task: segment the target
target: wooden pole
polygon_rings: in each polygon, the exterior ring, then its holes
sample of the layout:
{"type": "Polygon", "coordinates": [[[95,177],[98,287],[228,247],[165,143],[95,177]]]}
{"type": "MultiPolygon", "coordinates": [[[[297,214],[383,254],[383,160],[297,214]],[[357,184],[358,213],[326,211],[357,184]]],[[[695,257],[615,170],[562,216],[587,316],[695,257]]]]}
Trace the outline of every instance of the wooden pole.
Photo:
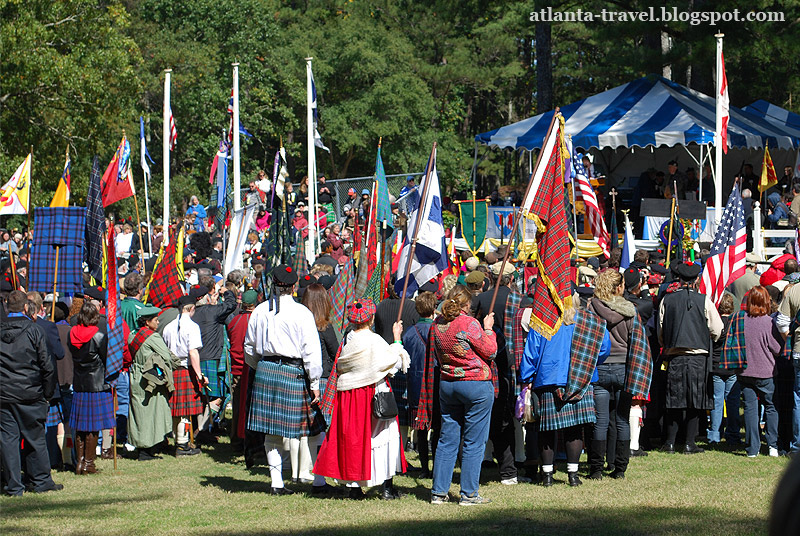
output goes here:
{"type": "MultiPolygon", "coordinates": [[[[472,222],[472,227],[473,247],[477,250],[479,246],[475,243],[476,241],[476,191],[473,187],[472,196],[473,213],[472,222]]],[[[462,232],[463,235],[463,229],[462,232]]],[[[502,234],[501,237],[502,240],[502,234]]]]}
{"type": "Polygon", "coordinates": [[[53,299],[51,309],[51,321],[54,322],[55,304],[57,301],[56,297],[57,295],[57,282],[58,266],[59,260],[60,246],[56,245],[56,253],[54,273],[53,294],[53,299]]]}
{"type": "MultiPolygon", "coordinates": [[[[137,220],[137,226],[139,241],[139,254],[140,260],[143,256],[144,248],[143,240],[141,232],[141,225],[139,212],[138,205],[138,201],[135,192],[133,196],[134,199],[135,209],[137,220]]],[[[129,267],[129,269],[133,269],[133,267],[129,267]]]]}
{"type": "MultiPolygon", "coordinates": [[[[117,428],[115,423],[113,430],[112,451],[114,470],[116,473],[117,469],[117,428]]],[[[116,414],[118,402],[117,396],[117,392],[116,388],[112,389],[113,397],[113,403],[114,409],[116,414]]]]}
{"type": "Polygon", "coordinates": [[[675,211],[676,205],[677,193],[674,185],[673,191],[673,195],[671,207],[670,219],[670,223],[668,236],[667,249],[666,268],[670,268],[671,254],[672,245],[671,243],[672,239],[675,211]]]}
{"type": "Polygon", "coordinates": [[[401,301],[396,321],[399,322],[402,318],[402,314],[405,300],[412,261],[415,253],[419,230],[420,230],[428,193],[430,186],[430,179],[435,161],[437,142],[434,142],[428,163],[427,172],[425,178],[425,182],[421,196],[420,203],[417,213],[414,232],[410,241],[411,246],[407,260],[401,301]]]}
{"type": "MultiPolygon", "coordinates": [[[[507,262],[511,248],[506,249],[501,265],[498,277],[496,279],[492,298],[486,314],[493,312],[499,289],[499,284],[507,262]]],[[[527,197],[533,182],[533,178],[545,159],[541,153],[540,154],[530,178],[523,198],[523,202],[527,197]]],[[[559,114],[560,108],[556,107],[546,135],[544,139],[546,141],[550,136],[553,127],[559,114]]],[[[520,216],[515,219],[512,232],[512,236],[516,235],[520,220],[524,217],[523,211],[525,207],[521,207],[520,216]]],[[[542,149],[544,149],[544,143],[542,149]]],[[[577,241],[576,248],[577,250],[577,241]]]]}
{"type": "Polygon", "coordinates": [[[30,155],[29,178],[28,176],[29,184],[29,192],[28,199],[27,216],[28,232],[26,233],[28,237],[28,246],[29,252],[32,246],[31,242],[30,235],[32,229],[31,224],[31,212],[32,208],[31,206],[32,194],[33,162],[33,144],[30,147],[30,155]]]}

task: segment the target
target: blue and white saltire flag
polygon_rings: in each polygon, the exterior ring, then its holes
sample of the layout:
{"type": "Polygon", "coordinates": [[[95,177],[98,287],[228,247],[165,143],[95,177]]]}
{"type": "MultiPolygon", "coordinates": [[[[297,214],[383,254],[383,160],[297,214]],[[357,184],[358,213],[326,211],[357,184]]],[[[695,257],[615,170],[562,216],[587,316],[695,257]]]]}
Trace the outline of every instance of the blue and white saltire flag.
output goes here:
{"type": "Polygon", "coordinates": [[[143,117],[140,116],[140,163],[146,180],[150,178],[151,174],[150,168],[147,160],[149,159],[151,163],[155,164],[146,147],[145,135],[144,130],[144,124],[143,117]]]}
{"type": "Polygon", "coordinates": [[[216,178],[215,182],[217,193],[217,208],[225,207],[226,205],[227,182],[228,172],[228,144],[223,140],[219,144],[219,149],[215,157],[216,163],[216,178]]]}
{"type": "Polygon", "coordinates": [[[625,224],[624,239],[621,258],[620,259],[620,271],[626,270],[634,260],[634,255],[636,248],[635,246],[633,233],[631,224],[628,218],[627,214],[625,214],[625,224]]]}
{"type": "MultiPolygon", "coordinates": [[[[230,97],[228,102],[227,111],[230,117],[230,122],[228,134],[228,140],[230,144],[232,144],[233,138],[233,88],[232,88],[230,97]]],[[[240,118],[239,123],[239,134],[248,137],[253,137],[253,135],[246,130],[240,118]]]]}
{"type": "Polygon", "coordinates": [[[320,134],[317,128],[318,122],[318,107],[316,87],[312,70],[311,75],[312,107],[314,127],[314,145],[330,153],[330,149],[325,146],[323,142],[320,134]]]}
{"type": "MultiPolygon", "coordinates": [[[[425,200],[421,198],[420,194],[414,193],[409,201],[409,206],[415,207],[409,215],[407,228],[411,234],[416,228],[418,218],[420,223],[417,241],[409,272],[407,274],[408,259],[411,252],[411,242],[407,233],[400,254],[395,289],[398,295],[402,295],[405,278],[409,278],[405,297],[411,297],[421,285],[436,277],[448,267],[447,252],[442,215],[442,202],[438,175],[436,169],[436,152],[434,151],[423,176],[427,177],[428,169],[431,169],[430,182],[425,200]]],[[[424,178],[418,192],[425,191],[424,178]]]]}

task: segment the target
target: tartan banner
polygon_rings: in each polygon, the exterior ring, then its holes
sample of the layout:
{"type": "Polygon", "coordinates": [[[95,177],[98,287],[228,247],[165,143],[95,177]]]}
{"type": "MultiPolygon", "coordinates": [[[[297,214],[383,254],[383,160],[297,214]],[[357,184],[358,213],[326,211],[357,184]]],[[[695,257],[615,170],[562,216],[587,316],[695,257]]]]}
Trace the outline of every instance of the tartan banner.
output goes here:
{"type": "Polygon", "coordinates": [[[301,234],[298,233],[297,240],[297,245],[296,252],[293,259],[292,265],[293,269],[298,276],[298,278],[302,278],[309,273],[309,266],[306,257],[306,240],[303,239],[301,234]]]}
{"type": "Polygon", "coordinates": [[[184,293],[182,283],[185,278],[183,273],[182,258],[178,256],[178,249],[182,249],[184,238],[184,227],[179,225],[165,249],[162,245],[162,250],[157,260],[150,280],[144,291],[143,302],[162,308],[172,307],[184,293]]]}
{"type": "Polygon", "coordinates": [[[101,191],[101,179],[99,158],[95,155],[92,167],[87,198],[85,237],[85,261],[89,267],[90,275],[97,280],[102,279],[103,248],[103,239],[105,220],[101,191]]]}
{"type": "Polygon", "coordinates": [[[83,292],[82,266],[84,255],[83,245],[86,211],[85,207],[34,208],[34,239],[31,253],[30,272],[27,290],[49,293],[53,292],[54,283],[57,282],[56,291],[63,294],[75,294],[83,292]],[[56,277],[56,260],[59,274],[56,277]],[[58,259],[55,258],[58,250],[58,259]]]}
{"type": "Polygon", "coordinates": [[[385,222],[389,228],[393,228],[393,219],[391,211],[391,204],[389,198],[389,194],[387,181],[381,154],[381,146],[379,145],[377,153],[375,176],[377,204],[377,213],[376,220],[379,222],[385,222]]]}
{"type": "MultiPolygon", "coordinates": [[[[116,269],[112,266],[107,272],[106,298],[107,338],[106,379],[112,386],[116,386],[120,372],[123,366],[123,355],[126,342],[124,334],[123,320],[119,304],[119,283],[116,269]]],[[[107,252],[107,258],[115,262],[116,257],[115,246],[115,237],[114,226],[110,226],[108,231],[107,252]]]]}
{"type": "Polygon", "coordinates": [[[458,203],[461,227],[461,233],[466,242],[469,249],[475,256],[486,238],[488,219],[488,200],[459,201],[458,203]]]}
{"type": "Polygon", "coordinates": [[[333,307],[333,323],[343,331],[347,323],[346,316],[346,310],[354,296],[353,290],[354,278],[354,265],[352,256],[349,256],[343,266],[334,284],[329,291],[332,299],[333,307]]]}

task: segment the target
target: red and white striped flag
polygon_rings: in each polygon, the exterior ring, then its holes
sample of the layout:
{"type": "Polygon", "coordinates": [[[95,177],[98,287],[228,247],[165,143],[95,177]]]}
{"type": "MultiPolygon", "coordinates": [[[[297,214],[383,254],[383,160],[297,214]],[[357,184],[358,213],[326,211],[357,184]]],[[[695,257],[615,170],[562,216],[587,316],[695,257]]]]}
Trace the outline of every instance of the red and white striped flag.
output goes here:
{"type": "Polygon", "coordinates": [[[588,173],[577,153],[573,153],[572,164],[575,168],[576,181],[579,187],[583,199],[590,228],[593,236],[602,250],[606,257],[610,257],[610,238],[598,204],[598,200],[588,177],[588,173]]]}
{"type": "Polygon", "coordinates": [[[738,184],[734,184],[715,235],[710,251],[710,255],[705,265],[700,284],[700,292],[708,295],[715,305],[719,304],[726,287],[745,273],[746,245],[747,240],[743,207],[738,184]]]}
{"type": "Polygon", "coordinates": [[[169,113],[170,142],[169,148],[172,152],[177,144],[177,132],[174,117],[170,106],[169,113]]]}
{"type": "Polygon", "coordinates": [[[724,57],[722,52],[720,49],[721,83],[721,87],[719,96],[719,100],[721,116],[721,130],[720,135],[723,152],[726,154],[728,149],[727,130],[729,119],[729,109],[730,101],[728,91],[728,86],[724,63],[724,57]]]}

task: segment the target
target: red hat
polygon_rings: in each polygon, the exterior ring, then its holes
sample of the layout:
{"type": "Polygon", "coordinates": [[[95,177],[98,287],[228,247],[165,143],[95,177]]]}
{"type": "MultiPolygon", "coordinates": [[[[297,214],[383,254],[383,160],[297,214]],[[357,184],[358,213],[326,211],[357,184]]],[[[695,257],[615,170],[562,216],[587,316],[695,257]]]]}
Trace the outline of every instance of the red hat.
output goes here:
{"type": "Polygon", "coordinates": [[[362,299],[354,301],[350,306],[348,310],[348,319],[351,323],[362,324],[370,320],[376,312],[376,307],[373,301],[368,298],[362,298],[362,299]]]}

